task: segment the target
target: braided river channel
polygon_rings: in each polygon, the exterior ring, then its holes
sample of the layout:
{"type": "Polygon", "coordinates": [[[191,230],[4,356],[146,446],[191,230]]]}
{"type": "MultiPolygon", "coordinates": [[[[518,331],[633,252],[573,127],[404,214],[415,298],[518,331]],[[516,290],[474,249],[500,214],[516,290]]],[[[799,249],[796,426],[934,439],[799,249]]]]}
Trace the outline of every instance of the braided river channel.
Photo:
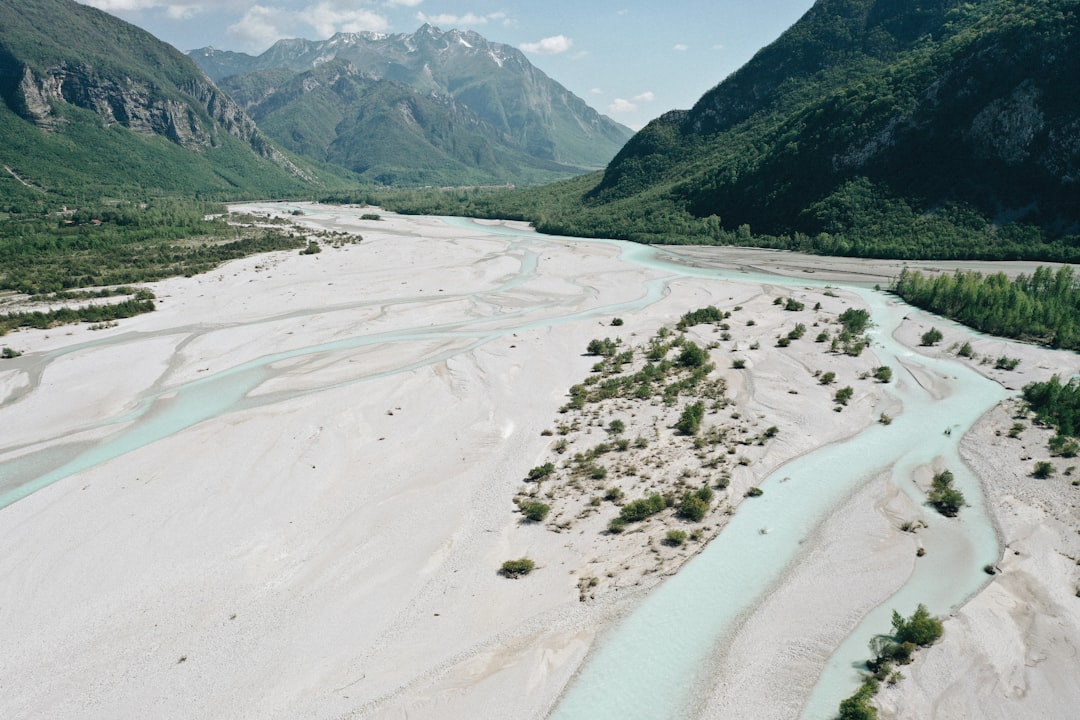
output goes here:
{"type": "MultiPolygon", "coordinates": [[[[611,720],[682,718],[698,715],[700,688],[710,686],[710,661],[748,612],[780,584],[799,559],[805,543],[851,494],[883,472],[919,506],[926,500],[910,480],[916,468],[943,457],[970,505],[958,520],[927,513],[924,537],[931,538],[935,551],[919,561],[900,591],[869,613],[833,653],[800,713],[807,720],[834,718],[839,701],[857,689],[869,637],[888,631],[892,609],[908,614],[921,602],[937,615],[946,615],[979,590],[988,579],[981,568],[999,557],[999,545],[976,478],[969,474],[958,454],[959,441],[974,422],[1008,394],[1001,386],[957,362],[917,355],[892,337],[909,308],[884,292],[864,287],[844,286],[860,297],[872,314],[872,352],[895,371],[912,362],[947,382],[944,397],[915,380],[889,384],[887,391],[903,408],[890,425],[875,424],[846,441],[822,447],[791,461],[760,482],[765,496],[741,505],[722,532],[697,556],[651,591],[636,607],[602,633],[550,714],[556,720],[611,720]]],[[[0,454],[11,458],[0,465],[0,508],[9,505],[52,483],[165,438],[208,419],[333,387],[329,385],[252,393],[273,377],[282,362],[385,343],[399,343],[426,348],[421,354],[402,358],[402,364],[336,383],[358,383],[432,365],[514,332],[579,320],[582,312],[560,314],[555,306],[541,315],[503,313],[497,318],[450,319],[428,326],[360,335],[271,354],[179,384],[156,387],[143,395],[137,407],[82,428],[79,442],[50,437],[39,449],[0,442],[0,454]]],[[[689,267],[661,249],[616,241],[574,240],[583,243],[605,243],[619,248],[621,262],[658,271],[660,279],[647,284],[640,297],[584,311],[586,316],[600,319],[646,307],[662,298],[666,282],[686,277],[798,287],[826,284],[808,279],[689,267]]],[[[510,227],[446,218],[441,221],[452,227],[505,236],[521,259],[517,276],[496,290],[505,293],[530,280],[547,242],[569,242],[510,227]]],[[[68,353],[125,343],[125,334],[72,346],[39,357],[28,371],[32,387],[48,365],[68,353]]]]}

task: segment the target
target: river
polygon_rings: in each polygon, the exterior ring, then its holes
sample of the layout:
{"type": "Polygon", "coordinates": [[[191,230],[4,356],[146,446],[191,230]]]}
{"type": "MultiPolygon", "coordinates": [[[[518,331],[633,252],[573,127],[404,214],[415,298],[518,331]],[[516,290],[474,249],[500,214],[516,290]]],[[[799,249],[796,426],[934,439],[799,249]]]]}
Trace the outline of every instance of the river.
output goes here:
{"type": "MultiPolygon", "coordinates": [[[[894,383],[890,389],[905,408],[889,426],[875,425],[844,443],[829,446],[791,461],[761,483],[766,496],[741,506],[732,521],[707,549],[655,590],[624,620],[603,635],[551,716],[559,720],[684,718],[691,712],[695,690],[708,685],[709,659],[751,606],[759,602],[803,552],[803,542],[832,515],[839,503],[876,473],[891,467],[894,483],[922,503],[909,480],[914,468],[943,456],[970,505],[957,521],[929,515],[928,535],[939,549],[923,560],[900,592],[869,615],[832,656],[801,716],[809,720],[832,718],[840,698],[850,694],[860,681],[855,666],[867,657],[866,642],[872,635],[887,631],[894,606],[907,613],[920,601],[937,614],[945,614],[976,592],[987,580],[980,567],[998,557],[998,544],[976,480],[967,473],[956,452],[961,437],[975,420],[1005,396],[1003,388],[959,363],[916,355],[891,337],[908,308],[884,293],[850,285],[872,311],[874,351],[881,363],[898,369],[913,362],[947,380],[948,395],[938,398],[916,381],[894,383]]],[[[80,434],[97,438],[76,443],[57,438],[40,449],[0,448],[13,458],[0,465],[0,508],[13,503],[52,483],[172,435],[207,419],[332,387],[325,384],[290,392],[255,394],[251,392],[274,377],[282,361],[382,343],[425,343],[435,348],[398,366],[346,380],[354,384],[431,365],[512,333],[591,317],[602,318],[647,307],[662,297],[667,281],[688,276],[738,282],[759,282],[796,287],[824,284],[814,280],[692,267],[660,249],[614,241],[576,240],[617,246],[623,262],[660,271],[637,299],[563,315],[555,307],[541,317],[523,312],[520,317],[476,318],[393,332],[368,334],[272,354],[177,385],[157,385],[131,410],[77,428],[80,434]]],[[[517,276],[489,293],[504,293],[531,279],[546,242],[568,242],[517,229],[446,217],[445,224],[509,238],[522,259],[517,276]]],[[[51,364],[68,354],[146,339],[142,336],[119,334],[108,340],[79,344],[23,361],[33,385],[51,364]]]]}

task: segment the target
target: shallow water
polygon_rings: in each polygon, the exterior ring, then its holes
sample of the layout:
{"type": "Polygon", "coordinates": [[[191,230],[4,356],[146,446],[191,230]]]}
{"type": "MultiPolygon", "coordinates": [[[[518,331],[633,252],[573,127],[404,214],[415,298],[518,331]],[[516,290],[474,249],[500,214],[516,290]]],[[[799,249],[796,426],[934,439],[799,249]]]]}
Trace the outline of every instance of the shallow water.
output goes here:
{"type": "MultiPolygon", "coordinates": [[[[697,557],[651,593],[625,621],[604,634],[551,717],[563,720],[687,717],[696,689],[711,686],[703,673],[720,640],[735,628],[742,614],[761,599],[800,553],[800,546],[853,490],[879,470],[895,463],[894,484],[914,494],[909,478],[913,468],[943,454],[971,506],[955,521],[928,514],[932,532],[946,539],[918,563],[912,579],[897,595],[867,617],[832,657],[803,715],[810,719],[833,717],[839,699],[851,693],[860,681],[854,666],[866,658],[866,642],[873,634],[887,631],[893,606],[906,614],[920,601],[936,613],[945,613],[976,591],[987,579],[979,568],[997,557],[997,543],[976,482],[959,461],[956,448],[967,427],[1005,395],[1004,390],[958,363],[918,357],[890,337],[907,308],[880,293],[854,288],[866,300],[876,323],[874,353],[899,376],[901,360],[913,360],[931,372],[948,377],[949,397],[937,401],[910,378],[895,380],[888,389],[903,402],[904,410],[889,426],[874,426],[848,442],[829,446],[787,464],[762,483],[766,495],[744,503],[723,532],[697,557]]],[[[485,295],[514,292],[535,276],[539,254],[548,243],[593,242],[618,247],[623,262],[659,270],[663,276],[645,284],[636,299],[578,312],[565,312],[554,304],[536,312],[515,311],[438,326],[371,334],[265,356],[207,377],[146,393],[134,411],[87,426],[79,431],[108,429],[105,439],[87,444],[61,444],[0,464],[0,508],[51,483],[174,434],[203,421],[248,408],[431,365],[510,333],[593,317],[604,318],[645,308],[662,298],[669,279],[689,276],[797,287],[821,286],[824,282],[685,267],[654,248],[622,242],[547,238],[525,231],[449,218],[442,221],[470,232],[505,236],[512,244],[503,252],[519,259],[519,271],[497,288],[468,296],[482,302],[485,295]],[[300,391],[252,395],[253,391],[283,372],[273,366],[281,361],[384,343],[421,343],[436,340],[452,341],[448,348],[412,355],[406,364],[388,371],[358,375],[300,391]]],[[[133,340],[121,335],[56,352],[45,360],[92,346],[133,340]]]]}
{"type": "MultiPolygon", "coordinates": [[[[861,679],[856,667],[866,660],[870,637],[888,631],[893,607],[908,615],[920,601],[936,614],[948,613],[987,582],[981,566],[998,558],[998,543],[977,482],[959,460],[957,447],[964,433],[985,412],[1008,395],[1004,389],[961,364],[917,355],[891,338],[908,307],[877,291],[848,287],[864,299],[875,323],[873,353],[899,377],[901,361],[915,362],[935,374],[948,378],[949,396],[938,400],[911,378],[895,379],[888,391],[902,401],[904,410],[888,426],[876,425],[845,442],[826,447],[789,462],[760,484],[766,495],[743,503],[729,524],[705,550],[656,589],[616,628],[604,635],[550,717],[559,720],[688,718],[702,689],[711,687],[706,669],[719,641],[736,627],[741,616],[757,604],[800,553],[801,545],[847,496],[886,467],[893,465],[893,482],[921,505],[924,501],[910,481],[914,468],[942,455],[971,506],[953,521],[928,512],[935,551],[921,559],[905,588],[868,616],[831,658],[801,717],[811,720],[835,718],[838,702],[856,689],[861,679]]],[[[761,277],[723,271],[693,270],[694,276],[802,287],[816,283],[773,276],[761,277]]],[[[624,259],[666,269],[673,266],[645,249],[629,251],[624,259]]]]}

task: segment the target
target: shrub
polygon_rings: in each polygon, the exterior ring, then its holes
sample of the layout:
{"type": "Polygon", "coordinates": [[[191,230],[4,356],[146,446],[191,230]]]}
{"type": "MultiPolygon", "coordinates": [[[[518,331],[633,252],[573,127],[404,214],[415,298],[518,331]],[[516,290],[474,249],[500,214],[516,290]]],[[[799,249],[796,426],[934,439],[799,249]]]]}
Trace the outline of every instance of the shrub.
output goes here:
{"type": "Polygon", "coordinates": [[[752,486],[746,491],[745,495],[748,497],[758,497],[763,495],[764,491],[758,487],[752,486]]]}
{"type": "Polygon", "coordinates": [[[696,435],[700,429],[701,423],[703,419],[705,410],[703,402],[688,404],[684,409],[676,425],[677,430],[687,435],[696,435]]]}
{"type": "Polygon", "coordinates": [[[546,518],[550,511],[550,506],[541,502],[535,501],[527,504],[523,509],[524,516],[529,520],[535,522],[541,522],[546,518]]]}
{"type": "Polygon", "coordinates": [[[551,475],[555,470],[554,463],[548,462],[542,465],[534,467],[528,471],[527,479],[531,481],[539,481],[551,475]]]}
{"type": "Polygon", "coordinates": [[[806,333],[806,328],[805,324],[801,323],[797,323],[793,329],[789,332],[787,337],[793,340],[801,339],[806,333]]]}
{"type": "Polygon", "coordinates": [[[310,255],[319,253],[322,251],[321,247],[316,241],[310,241],[305,249],[300,251],[300,255],[310,255]]]}
{"type": "Polygon", "coordinates": [[[738,358],[732,360],[732,369],[744,369],[746,364],[744,359],[738,358]]]}
{"type": "Polygon", "coordinates": [[[921,336],[921,344],[924,346],[932,346],[939,342],[943,339],[943,335],[936,327],[932,328],[921,336]]]}
{"type": "Polygon", "coordinates": [[[887,383],[891,381],[893,373],[891,367],[887,366],[881,366],[874,369],[874,377],[878,382],[887,383]]]}
{"type": "Polygon", "coordinates": [[[800,311],[804,309],[805,305],[801,302],[797,301],[792,298],[788,298],[784,304],[784,309],[787,311],[800,311]]]}
{"type": "Polygon", "coordinates": [[[1035,464],[1034,469],[1032,474],[1035,478],[1044,479],[1051,477],[1056,471],[1055,467],[1049,461],[1037,461],[1035,464]]]}
{"type": "Polygon", "coordinates": [[[960,347],[957,352],[958,356],[969,358],[974,358],[975,353],[969,341],[965,341],[960,347]]]}
{"type": "Polygon", "coordinates": [[[686,542],[687,534],[684,530],[668,530],[665,540],[665,543],[671,546],[680,546],[686,542]]]}
{"type": "Polygon", "coordinates": [[[853,388],[849,386],[845,386],[844,388],[837,390],[834,396],[834,400],[840,405],[846,405],[853,396],[853,388]]]}
{"type": "Polygon", "coordinates": [[[6,346],[0,352],[0,356],[4,359],[12,359],[20,356],[22,353],[13,349],[13,348],[6,346]]]}
{"type": "Polygon", "coordinates": [[[616,353],[617,343],[607,337],[602,340],[598,339],[594,339],[590,341],[587,347],[587,354],[608,357],[614,356],[616,353]]]}
{"type": "Polygon", "coordinates": [[[639,522],[665,509],[667,506],[665,499],[659,493],[655,493],[645,498],[636,500],[626,504],[620,510],[619,517],[627,523],[632,522],[639,522]]]}
{"type": "Polygon", "coordinates": [[[380,215],[376,213],[363,213],[360,218],[362,220],[375,220],[377,221],[382,219],[380,215]]]}
{"type": "Polygon", "coordinates": [[[828,341],[830,337],[828,331],[822,331],[815,337],[815,342],[819,343],[823,343],[828,341]]]}
{"type": "Polygon", "coordinates": [[[1013,371],[1020,363],[1020,359],[1016,358],[1011,358],[1004,356],[1000,356],[995,363],[995,368],[1004,370],[1013,371]]]}
{"type": "Polygon", "coordinates": [[[523,557],[515,560],[508,560],[503,563],[499,573],[508,578],[515,579],[528,574],[535,569],[535,562],[527,557],[523,557]]]}
{"type": "Polygon", "coordinates": [[[699,324],[719,322],[724,319],[724,313],[715,306],[708,306],[692,311],[688,312],[682,316],[676,327],[681,331],[699,324]]]}
{"type": "Polygon", "coordinates": [[[704,366],[708,361],[708,351],[700,347],[693,342],[687,341],[684,345],[676,361],[679,366],[689,368],[695,368],[704,366]]]}
{"type": "Polygon", "coordinates": [[[624,323],[623,319],[618,317],[616,317],[611,320],[610,325],[613,326],[622,326],[624,323]]]}
{"type": "Polygon", "coordinates": [[[950,517],[955,517],[965,502],[965,498],[961,492],[952,486],[953,474],[947,469],[935,475],[932,480],[932,487],[928,495],[928,501],[943,515],[950,517]]]}
{"type": "Polygon", "coordinates": [[[679,505],[677,513],[679,517],[694,522],[700,522],[705,516],[709,509],[709,501],[705,500],[696,494],[687,492],[683,497],[679,505]]]}
{"type": "Polygon", "coordinates": [[[616,419],[610,422],[608,426],[609,432],[613,434],[618,434],[622,433],[625,429],[625,424],[622,420],[616,419]]]}
{"type": "Polygon", "coordinates": [[[825,385],[831,384],[835,379],[836,375],[835,372],[829,371],[822,374],[819,378],[820,384],[825,385]]]}

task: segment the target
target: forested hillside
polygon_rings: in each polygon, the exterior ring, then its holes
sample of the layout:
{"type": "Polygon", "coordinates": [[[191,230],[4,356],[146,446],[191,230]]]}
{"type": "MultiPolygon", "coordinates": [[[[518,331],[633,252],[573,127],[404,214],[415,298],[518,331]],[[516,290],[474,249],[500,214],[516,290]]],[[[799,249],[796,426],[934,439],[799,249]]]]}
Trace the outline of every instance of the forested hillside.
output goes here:
{"type": "Polygon", "coordinates": [[[0,207],[28,208],[65,202],[97,202],[106,197],[141,197],[152,192],[223,197],[264,196],[308,192],[322,184],[311,166],[286,157],[225,94],[218,90],[186,56],[145,32],[106,13],[69,0],[0,0],[0,171],[0,207]]]}
{"type": "Polygon", "coordinates": [[[468,213],[527,217],[547,231],[588,236],[611,236],[647,242],[756,244],[831,254],[911,258],[1026,258],[1080,260],[1080,34],[1076,0],[985,0],[961,3],[954,0],[819,0],[800,21],[687,111],[673,111],[648,124],[623,149],[603,173],[537,191],[457,200],[468,213]]]}

